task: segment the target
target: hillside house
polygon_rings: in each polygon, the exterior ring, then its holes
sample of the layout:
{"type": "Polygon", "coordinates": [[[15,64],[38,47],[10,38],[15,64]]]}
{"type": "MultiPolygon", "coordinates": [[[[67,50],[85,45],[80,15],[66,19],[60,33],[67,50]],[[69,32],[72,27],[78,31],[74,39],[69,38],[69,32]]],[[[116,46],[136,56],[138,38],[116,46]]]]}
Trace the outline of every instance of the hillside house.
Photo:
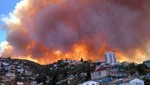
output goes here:
{"type": "Polygon", "coordinates": [[[84,82],[81,84],[76,84],[79,85],[100,85],[100,83],[95,81],[90,81],[92,80],[84,82]]]}
{"type": "Polygon", "coordinates": [[[97,69],[92,72],[91,73],[91,79],[94,80],[100,80],[102,82],[106,82],[104,83],[109,82],[114,79],[121,78],[127,75],[123,72],[119,70],[118,66],[108,65],[110,66],[107,66],[101,67],[97,69]]]}
{"type": "Polygon", "coordinates": [[[119,79],[113,81],[108,84],[110,85],[144,85],[144,81],[138,78],[134,78],[130,77],[132,78],[119,79]]]}
{"type": "Polygon", "coordinates": [[[150,60],[145,61],[143,62],[146,66],[150,68],[150,60]]]}

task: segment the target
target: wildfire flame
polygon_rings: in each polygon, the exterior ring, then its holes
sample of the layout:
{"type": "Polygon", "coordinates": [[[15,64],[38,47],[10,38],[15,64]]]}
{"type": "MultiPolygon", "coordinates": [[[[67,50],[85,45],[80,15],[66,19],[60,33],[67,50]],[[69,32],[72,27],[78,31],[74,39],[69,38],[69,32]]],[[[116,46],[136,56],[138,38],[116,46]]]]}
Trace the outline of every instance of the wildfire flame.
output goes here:
{"type": "Polygon", "coordinates": [[[42,64],[46,64],[55,62],[60,59],[68,59],[79,60],[82,58],[85,60],[91,59],[93,61],[104,60],[104,55],[106,51],[113,51],[116,55],[116,56],[119,61],[130,61],[141,62],[144,60],[148,59],[149,54],[148,51],[150,46],[149,46],[150,29],[149,18],[150,16],[149,7],[150,9],[149,0],[141,0],[137,1],[125,0],[36,0],[38,1],[32,0],[21,0],[16,6],[12,13],[8,17],[4,17],[3,20],[6,28],[7,34],[7,41],[1,45],[2,51],[3,56],[10,56],[13,58],[26,59],[42,64]]]}

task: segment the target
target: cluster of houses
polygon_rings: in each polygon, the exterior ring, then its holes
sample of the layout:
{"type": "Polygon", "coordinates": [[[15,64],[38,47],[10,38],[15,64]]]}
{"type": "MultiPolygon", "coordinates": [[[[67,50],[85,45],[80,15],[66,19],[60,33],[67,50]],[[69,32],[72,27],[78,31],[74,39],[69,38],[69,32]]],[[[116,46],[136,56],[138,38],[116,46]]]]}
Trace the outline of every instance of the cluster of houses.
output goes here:
{"type": "Polygon", "coordinates": [[[84,82],[80,84],[77,85],[144,85],[144,81],[136,77],[129,77],[129,74],[123,71],[120,71],[122,70],[117,67],[119,66],[113,65],[107,65],[109,66],[100,67],[96,69],[92,72],[91,73],[91,80],[89,81],[84,82]]]}
{"type": "MultiPolygon", "coordinates": [[[[9,83],[13,84],[14,85],[18,84],[16,85],[43,85],[43,83],[40,83],[38,84],[38,82],[36,82],[36,76],[39,74],[36,74],[32,71],[34,70],[30,65],[29,67],[26,61],[18,60],[19,61],[15,61],[9,58],[0,58],[0,74],[1,72],[0,78],[1,82],[0,80],[0,85],[9,85],[9,83]],[[34,80],[30,82],[24,82],[24,80],[34,80]],[[15,80],[17,79],[18,81],[15,80]]],[[[66,67],[64,68],[75,69],[75,66],[82,64],[82,62],[75,60],[61,60],[61,64],[63,61],[63,63],[67,63],[66,67]]],[[[57,84],[68,81],[68,83],[72,84],[71,83],[71,80],[75,78],[77,76],[73,75],[67,75],[69,76],[65,79],[57,82],[55,83],[57,84]]],[[[49,69],[51,70],[55,70],[60,69],[59,63],[55,63],[51,65],[49,69]]],[[[45,82],[48,82],[49,84],[49,80],[52,78],[48,76],[47,75],[45,82]]],[[[82,76],[86,76],[86,73],[81,73],[82,76]]]]}
{"type": "MultiPolygon", "coordinates": [[[[96,66],[95,70],[92,72],[91,73],[91,80],[83,82],[83,83],[77,85],[144,85],[144,81],[140,79],[135,76],[136,77],[130,77],[129,73],[124,71],[123,70],[119,68],[119,64],[116,62],[116,58],[113,52],[106,52],[105,57],[105,62],[101,63],[100,65],[96,66]]],[[[126,62],[121,63],[125,65],[129,64],[126,62]]]]}
{"type": "MultiPolygon", "coordinates": [[[[0,85],[6,85],[4,84],[9,85],[11,82],[11,84],[15,84],[16,85],[16,81],[17,83],[17,85],[25,85],[23,84],[25,83],[21,82],[20,81],[28,78],[29,79],[35,80],[34,79],[33,73],[30,67],[26,65],[26,64],[25,60],[24,62],[18,61],[13,61],[9,58],[0,58],[0,82],[1,80],[0,85]],[[18,81],[16,80],[21,80],[19,81],[18,81]]],[[[32,84],[30,85],[36,85],[31,83],[35,82],[34,83],[36,82],[34,81],[30,83],[32,84]]]]}
{"type": "MultiPolygon", "coordinates": [[[[139,78],[136,76],[130,76],[129,72],[127,72],[120,68],[120,65],[128,66],[129,63],[127,62],[122,62],[121,64],[117,62],[117,60],[115,54],[112,52],[106,52],[105,55],[105,61],[103,62],[97,62],[97,64],[95,68],[95,70],[90,73],[91,77],[91,80],[83,82],[76,85],[144,85],[144,81],[139,78]]],[[[16,83],[16,79],[18,78],[22,80],[26,79],[27,78],[33,80],[35,80],[26,85],[44,85],[41,83],[42,84],[37,84],[35,77],[36,74],[33,73],[32,68],[25,64],[28,62],[24,61],[23,62],[19,61],[11,61],[10,58],[0,58],[0,80],[4,83],[0,83],[0,85],[6,85],[4,84],[11,81],[13,83],[14,80],[16,83]],[[25,75],[27,77],[25,77],[21,75],[25,75]]],[[[74,69],[75,69],[75,67],[82,64],[82,62],[81,61],[71,60],[62,60],[61,62],[65,63],[63,64],[67,63],[65,67],[63,68],[74,69]]],[[[56,83],[57,85],[61,85],[62,83],[67,81],[69,85],[72,85],[72,80],[79,75],[68,75],[67,78],[64,79],[57,82],[56,83]]],[[[49,69],[51,70],[55,70],[60,69],[61,63],[60,65],[57,63],[55,63],[51,65],[49,69]]],[[[87,73],[85,72],[81,72],[80,75],[80,77],[86,77],[87,75],[87,73]]],[[[150,61],[148,61],[142,62],[149,67],[150,67],[150,61]]],[[[25,85],[24,83],[20,81],[17,81],[17,85],[25,85]]],[[[48,76],[47,80],[52,78],[50,78],[48,76]]],[[[94,64],[89,64],[92,65],[94,64]]],[[[50,81],[45,81],[48,82],[50,81]]],[[[66,73],[68,73],[67,71],[66,73]]]]}

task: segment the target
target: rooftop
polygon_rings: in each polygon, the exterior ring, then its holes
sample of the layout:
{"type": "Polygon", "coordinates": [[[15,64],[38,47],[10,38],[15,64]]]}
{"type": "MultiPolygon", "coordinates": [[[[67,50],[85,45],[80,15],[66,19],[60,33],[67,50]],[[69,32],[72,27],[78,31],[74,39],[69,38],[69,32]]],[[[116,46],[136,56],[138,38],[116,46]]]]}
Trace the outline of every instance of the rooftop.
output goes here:
{"type": "Polygon", "coordinates": [[[93,71],[93,72],[105,70],[108,68],[114,67],[112,66],[114,65],[111,65],[107,66],[101,67],[93,71]]]}

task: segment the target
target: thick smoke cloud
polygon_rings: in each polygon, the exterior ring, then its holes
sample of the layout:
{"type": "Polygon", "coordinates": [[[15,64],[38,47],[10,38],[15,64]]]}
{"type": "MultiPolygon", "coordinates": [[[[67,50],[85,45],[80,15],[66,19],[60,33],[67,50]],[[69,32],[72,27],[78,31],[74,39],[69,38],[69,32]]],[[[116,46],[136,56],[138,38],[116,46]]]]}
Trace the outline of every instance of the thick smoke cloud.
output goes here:
{"type": "MultiPolygon", "coordinates": [[[[150,14],[149,7],[150,0],[108,0],[54,0],[24,0],[17,4],[16,8],[10,15],[10,17],[3,19],[7,28],[7,40],[9,44],[13,49],[13,56],[18,56],[25,58],[30,56],[30,58],[37,59],[40,64],[40,60],[45,63],[50,63],[62,58],[79,59],[84,55],[84,59],[93,59],[91,60],[103,59],[103,53],[108,50],[116,52],[117,56],[120,60],[124,59],[128,60],[132,58],[139,62],[145,59],[148,59],[148,55],[147,50],[149,50],[148,45],[149,47],[150,27],[150,14]],[[84,52],[80,50],[80,58],[76,53],[76,48],[83,48],[84,52]],[[65,56],[68,54],[69,56],[65,56]],[[77,56],[73,58],[73,56],[77,56]],[[54,55],[59,54],[61,55],[54,55]]],[[[7,53],[8,49],[3,51],[5,56],[7,53]]]]}

